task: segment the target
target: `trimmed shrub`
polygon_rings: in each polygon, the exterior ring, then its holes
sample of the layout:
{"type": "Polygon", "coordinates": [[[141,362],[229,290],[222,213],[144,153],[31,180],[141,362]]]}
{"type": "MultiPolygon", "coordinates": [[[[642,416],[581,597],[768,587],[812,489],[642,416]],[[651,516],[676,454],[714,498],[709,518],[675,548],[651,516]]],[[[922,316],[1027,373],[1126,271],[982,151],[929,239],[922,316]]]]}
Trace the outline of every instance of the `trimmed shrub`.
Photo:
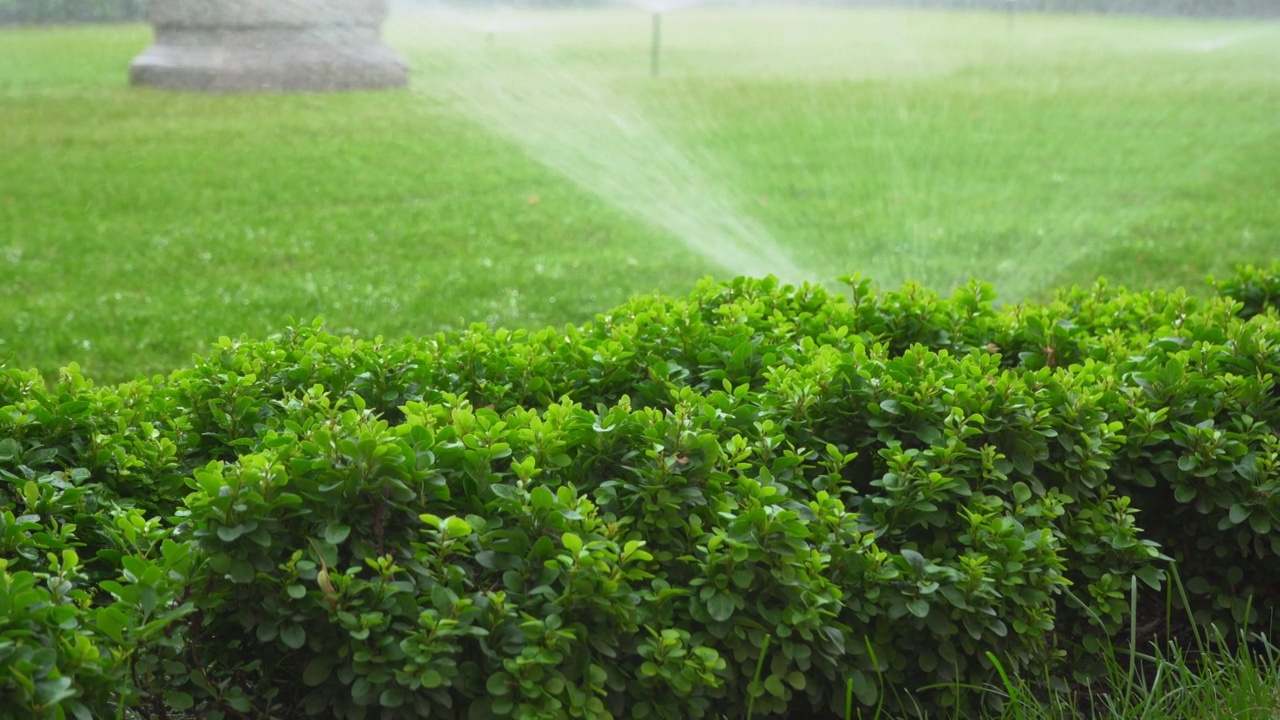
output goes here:
{"type": "Polygon", "coordinates": [[[1244,304],[1240,313],[1245,319],[1269,310],[1280,310],[1280,262],[1272,264],[1268,269],[1262,269],[1251,266],[1244,267],[1233,277],[1216,284],[1217,292],[1244,304]]]}
{"type": "Polygon", "coordinates": [[[669,717],[842,715],[848,687],[860,703],[906,713],[943,707],[969,712],[980,699],[962,688],[995,680],[988,652],[1013,672],[1088,675],[1101,650],[1128,621],[1130,584],[1162,590],[1170,558],[1197,596],[1202,620],[1245,623],[1266,619],[1279,595],[1264,570],[1280,553],[1276,371],[1280,363],[1280,320],[1254,299],[1261,274],[1250,269],[1214,299],[1106,287],[1064,290],[1051,304],[996,308],[991,287],[974,282],[946,300],[917,285],[878,295],[864,279],[850,278],[847,299],[762,279],[703,284],[687,298],[640,297],[588,324],[529,333],[486,329],[394,342],[333,337],[314,324],[260,342],[222,340],[192,367],[165,377],[97,389],[71,367],[50,386],[33,374],[0,367],[0,558],[13,617],[0,622],[0,691],[17,713],[106,717],[128,704],[148,716],[195,707],[208,717],[669,717]]]}

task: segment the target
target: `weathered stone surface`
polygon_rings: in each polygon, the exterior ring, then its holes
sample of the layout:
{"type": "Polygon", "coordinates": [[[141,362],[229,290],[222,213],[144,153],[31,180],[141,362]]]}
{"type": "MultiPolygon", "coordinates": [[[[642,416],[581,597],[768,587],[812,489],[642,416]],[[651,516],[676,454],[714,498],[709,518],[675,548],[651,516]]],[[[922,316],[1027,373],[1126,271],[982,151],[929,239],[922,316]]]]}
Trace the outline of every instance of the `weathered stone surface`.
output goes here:
{"type": "Polygon", "coordinates": [[[156,33],[155,42],[132,63],[131,82],[136,85],[213,92],[298,92],[388,88],[407,85],[408,65],[381,39],[380,30],[387,13],[386,0],[149,0],[148,14],[156,33]]]}

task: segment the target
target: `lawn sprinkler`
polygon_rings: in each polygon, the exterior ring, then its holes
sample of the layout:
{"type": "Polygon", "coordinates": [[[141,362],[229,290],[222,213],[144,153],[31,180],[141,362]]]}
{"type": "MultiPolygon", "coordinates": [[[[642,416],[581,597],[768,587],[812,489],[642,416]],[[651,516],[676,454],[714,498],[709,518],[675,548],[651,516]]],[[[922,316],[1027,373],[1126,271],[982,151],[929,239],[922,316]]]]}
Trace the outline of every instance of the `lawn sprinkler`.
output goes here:
{"type": "Polygon", "coordinates": [[[656,78],[660,75],[661,57],[662,25],[662,16],[666,13],[691,5],[694,0],[621,0],[624,3],[649,12],[651,16],[651,33],[650,66],[651,76],[656,78]]]}

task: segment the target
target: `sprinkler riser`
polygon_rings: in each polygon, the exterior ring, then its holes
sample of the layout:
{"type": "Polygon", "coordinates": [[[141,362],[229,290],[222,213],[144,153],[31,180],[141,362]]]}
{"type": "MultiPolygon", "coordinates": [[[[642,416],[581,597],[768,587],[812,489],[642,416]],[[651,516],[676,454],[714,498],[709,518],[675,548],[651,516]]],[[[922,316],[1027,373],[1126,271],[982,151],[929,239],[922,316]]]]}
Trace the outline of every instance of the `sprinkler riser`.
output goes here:
{"type": "Polygon", "coordinates": [[[657,78],[660,73],[661,24],[662,13],[656,11],[652,16],[651,47],[651,76],[657,78]]]}

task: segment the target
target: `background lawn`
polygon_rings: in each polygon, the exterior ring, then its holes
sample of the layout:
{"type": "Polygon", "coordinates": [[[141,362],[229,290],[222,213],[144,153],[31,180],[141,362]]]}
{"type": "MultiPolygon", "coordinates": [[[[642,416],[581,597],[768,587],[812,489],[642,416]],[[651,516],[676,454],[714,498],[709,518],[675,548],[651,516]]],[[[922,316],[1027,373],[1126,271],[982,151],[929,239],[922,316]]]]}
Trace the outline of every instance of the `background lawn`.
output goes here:
{"type": "Polygon", "coordinates": [[[1280,257],[1280,24],[1020,15],[1010,30],[1001,14],[791,8],[680,10],[664,17],[661,76],[649,77],[650,17],[638,10],[513,12],[483,15],[417,10],[395,16],[386,35],[416,68],[410,91],[312,96],[198,96],[132,89],[125,84],[128,63],[151,39],[146,26],[0,30],[0,357],[50,373],[73,360],[101,381],[168,371],[220,335],[266,336],[289,321],[323,315],[334,330],[365,335],[424,334],[477,321],[518,327],[582,321],[640,291],[685,292],[699,276],[771,273],[832,284],[839,275],[859,271],[886,286],[914,279],[944,290],[974,275],[995,282],[1006,302],[1042,296],[1052,287],[1106,276],[1122,285],[1203,288],[1205,275],[1280,257]]]}

